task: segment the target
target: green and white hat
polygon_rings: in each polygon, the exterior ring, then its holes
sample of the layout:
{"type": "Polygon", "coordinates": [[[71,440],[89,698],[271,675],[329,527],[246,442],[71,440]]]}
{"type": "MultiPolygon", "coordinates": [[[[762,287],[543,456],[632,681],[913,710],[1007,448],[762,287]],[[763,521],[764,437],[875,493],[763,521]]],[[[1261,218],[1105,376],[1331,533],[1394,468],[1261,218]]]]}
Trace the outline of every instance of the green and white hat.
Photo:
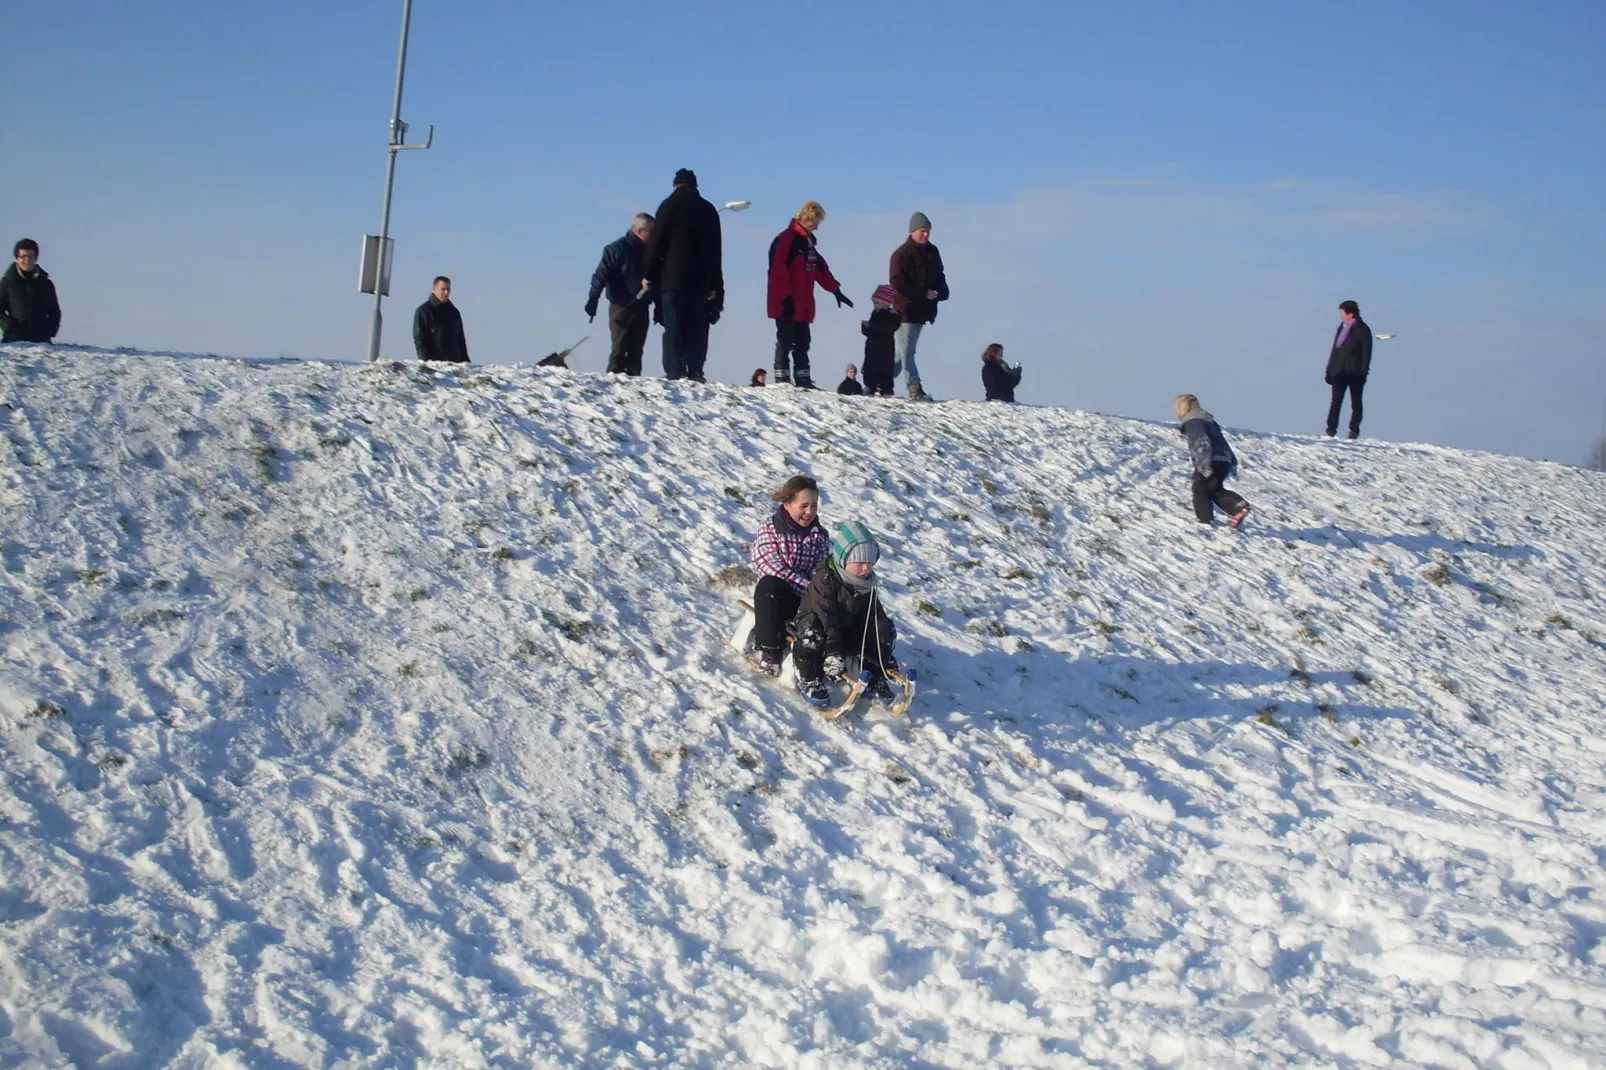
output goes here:
{"type": "Polygon", "coordinates": [[[874,566],[879,558],[880,550],[874,536],[866,524],[858,520],[850,520],[840,525],[832,542],[831,555],[839,567],[852,563],[862,563],[874,566]]]}

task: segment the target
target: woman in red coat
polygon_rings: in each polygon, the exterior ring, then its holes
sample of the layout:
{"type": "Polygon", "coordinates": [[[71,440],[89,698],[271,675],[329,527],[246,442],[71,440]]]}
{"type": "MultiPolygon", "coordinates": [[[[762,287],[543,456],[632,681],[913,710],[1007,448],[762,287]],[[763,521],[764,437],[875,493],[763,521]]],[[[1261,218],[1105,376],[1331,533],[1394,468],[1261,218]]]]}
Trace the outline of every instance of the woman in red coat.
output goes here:
{"type": "Polygon", "coordinates": [[[814,287],[817,283],[836,298],[838,305],[852,307],[852,301],[842,294],[840,284],[832,275],[825,260],[817,251],[814,233],[825,218],[825,209],[817,202],[809,199],[799,209],[790,225],[771,244],[769,260],[767,315],[776,321],[777,333],[773,380],[775,384],[792,383],[801,388],[814,389],[809,363],[810,327],[816,312],[814,287]]]}

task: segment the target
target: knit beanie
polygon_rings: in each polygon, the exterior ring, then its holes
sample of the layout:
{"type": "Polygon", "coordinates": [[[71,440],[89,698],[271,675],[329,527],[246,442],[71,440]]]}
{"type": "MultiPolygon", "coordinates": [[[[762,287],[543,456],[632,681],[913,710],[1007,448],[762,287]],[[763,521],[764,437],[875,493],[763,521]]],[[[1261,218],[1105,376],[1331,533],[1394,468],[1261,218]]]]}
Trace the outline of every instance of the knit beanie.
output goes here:
{"type": "Polygon", "coordinates": [[[926,229],[931,229],[932,224],[924,212],[915,211],[912,215],[909,222],[909,232],[912,233],[917,230],[926,229]]]}
{"type": "Polygon", "coordinates": [[[855,562],[874,566],[879,558],[879,547],[871,531],[862,521],[850,520],[840,525],[832,542],[832,556],[839,568],[855,562]]]}
{"type": "Polygon", "coordinates": [[[695,174],[691,169],[681,168],[676,173],[674,178],[673,185],[677,187],[682,186],[690,186],[694,188],[697,186],[697,178],[695,174]]]}
{"type": "Polygon", "coordinates": [[[872,303],[880,302],[889,305],[894,305],[897,294],[895,289],[890,284],[881,284],[873,291],[872,298],[872,303]]]}

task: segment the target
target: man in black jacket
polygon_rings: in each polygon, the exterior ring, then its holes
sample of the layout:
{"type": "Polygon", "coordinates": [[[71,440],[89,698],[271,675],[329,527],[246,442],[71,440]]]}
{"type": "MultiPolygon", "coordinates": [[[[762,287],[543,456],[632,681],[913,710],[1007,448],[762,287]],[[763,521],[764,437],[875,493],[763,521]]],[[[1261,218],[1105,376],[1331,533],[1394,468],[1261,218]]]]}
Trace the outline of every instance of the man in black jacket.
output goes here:
{"type": "Polygon", "coordinates": [[[49,343],[60,330],[61,313],[54,285],[45,271],[38,265],[39,247],[33,239],[23,238],[14,245],[14,262],[0,278],[0,342],[22,342],[49,343]]]}
{"type": "Polygon", "coordinates": [[[445,276],[437,276],[434,281],[432,295],[415,312],[413,333],[418,360],[469,363],[463,324],[460,312],[450,300],[451,280],[445,276]]]}
{"type": "Polygon", "coordinates": [[[906,375],[908,397],[912,400],[930,400],[922,388],[915,358],[918,342],[924,326],[935,321],[938,302],[949,300],[950,295],[942,259],[937,247],[930,242],[931,222],[923,212],[914,212],[909,223],[909,238],[892,254],[889,265],[889,281],[896,294],[894,302],[902,320],[897,337],[898,355],[894,367],[894,377],[900,366],[906,375]]]}
{"type": "Polygon", "coordinates": [[[661,203],[644,255],[648,294],[656,302],[657,316],[663,327],[663,359],[666,378],[703,382],[710,326],[717,321],[723,309],[722,238],[718,210],[698,193],[696,174],[683,168],[675,174],[673,193],[661,203]]]}
{"type": "Polygon", "coordinates": [[[644,212],[635,216],[628,234],[604,247],[600,262],[593,276],[585,310],[590,320],[594,321],[600,296],[606,291],[610,306],[608,319],[612,344],[607,371],[635,377],[641,375],[644,346],[650,324],[648,308],[644,299],[645,266],[644,255],[647,241],[654,227],[654,217],[644,212]]]}
{"type": "Polygon", "coordinates": [[[1363,413],[1362,396],[1372,357],[1373,333],[1360,316],[1358,303],[1347,299],[1339,304],[1342,321],[1337,328],[1324,379],[1333,390],[1326,422],[1326,436],[1336,436],[1344,394],[1348,391],[1351,405],[1348,438],[1357,440],[1363,413]]]}

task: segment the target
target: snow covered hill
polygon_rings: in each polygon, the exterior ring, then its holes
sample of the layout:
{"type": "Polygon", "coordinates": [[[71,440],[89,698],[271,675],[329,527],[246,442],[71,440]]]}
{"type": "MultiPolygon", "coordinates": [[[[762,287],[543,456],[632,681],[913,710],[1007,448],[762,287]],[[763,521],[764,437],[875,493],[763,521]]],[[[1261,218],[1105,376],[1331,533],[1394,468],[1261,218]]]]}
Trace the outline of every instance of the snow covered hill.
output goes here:
{"type": "MultiPolygon", "coordinates": [[[[13,346],[0,363],[0,1065],[661,1067],[1598,1066],[1606,1043],[1606,541],[1606,476],[1548,464],[1420,446],[1233,433],[1255,514],[1241,532],[1191,520],[1183,445],[1171,425],[1044,409],[866,400],[501,367],[338,366],[13,346]],[[868,712],[830,726],[727,649],[747,546],[774,486],[799,469],[822,480],[826,520],[866,519],[882,537],[889,602],[923,689],[908,719],[868,712]]],[[[1191,388],[1231,427],[1231,401],[1178,382],[1155,387],[1154,414],[1191,388]]]]}

